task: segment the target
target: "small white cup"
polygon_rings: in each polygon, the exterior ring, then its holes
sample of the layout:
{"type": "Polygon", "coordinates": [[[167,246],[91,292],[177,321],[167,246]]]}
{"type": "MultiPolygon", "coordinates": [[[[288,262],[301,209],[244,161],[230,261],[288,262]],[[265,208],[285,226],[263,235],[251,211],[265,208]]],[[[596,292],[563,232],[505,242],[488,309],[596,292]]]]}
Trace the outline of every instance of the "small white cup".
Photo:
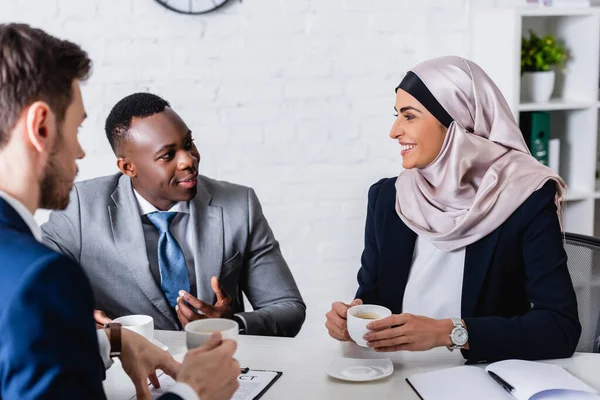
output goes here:
{"type": "Polygon", "coordinates": [[[207,318],[190,322],[185,327],[186,343],[188,350],[202,346],[211,336],[215,332],[220,332],[223,339],[230,339],[237,342],[239,335],[239,326],[237,322],[232,320],[219,318],[207,318]]]}
{"type": "Polygon", "coordinates": [[[149,316],[145,315],[127,315],[129,316],[124,316],[114,319],[113,322],[121,323],[122,327],[128,329],[137,333],[143,336],[147,339],[152,342],[154,333],[154,327],[153,318],[149,316]]]}
{"type": "Polygon", "coordinates": [[[349,335],[359,346],[368,347],[367,342],[362,337],[367,333],[371,331],[365,327],[372,322],[392,315],[391,311],[385,307],[377,305],[358,305],[347,309],[347,326],[349,335]],[[366,314],[377,318],[360,318],[355,315],[364,315],[366,314]]]}

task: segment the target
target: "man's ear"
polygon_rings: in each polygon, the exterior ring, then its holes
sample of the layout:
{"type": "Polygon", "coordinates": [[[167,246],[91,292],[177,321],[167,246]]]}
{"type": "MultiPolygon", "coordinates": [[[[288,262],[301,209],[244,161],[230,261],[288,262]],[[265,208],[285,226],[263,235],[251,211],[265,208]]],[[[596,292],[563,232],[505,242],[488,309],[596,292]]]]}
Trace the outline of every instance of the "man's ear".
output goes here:
{"type": "Polygon", "coordinates": [[[48,104],[42,101],[38,101],[30,105],[25,111],[25,120],[27,137],[31,144],[37,151],[41,153],[49,150],[56,139],[57,134],[56,119],[48,104]]]}
{"type": "Polygon", "coordinates": [[[121,157],[117,158],[117,165],[119,169],[123,174],[133,178],[137,175],[136,170],[134,164],[130,162],[130,160],[125,157],[121,157]]]}

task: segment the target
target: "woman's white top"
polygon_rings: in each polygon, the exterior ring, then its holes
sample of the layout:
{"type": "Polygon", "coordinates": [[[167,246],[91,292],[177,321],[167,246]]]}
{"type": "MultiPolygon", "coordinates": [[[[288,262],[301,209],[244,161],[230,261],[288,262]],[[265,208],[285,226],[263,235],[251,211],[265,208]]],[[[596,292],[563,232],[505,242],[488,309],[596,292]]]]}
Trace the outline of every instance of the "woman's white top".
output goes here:
{"type": "Polygon", "coordinates": [[[403,313],[425,316],[436,319],[461,318],[461,305],[464,267],[465,259],[465,247],[450,252],[446,252],[439,249],[422,237],[417,237],[410,271],[403,298],[403,313]]]}

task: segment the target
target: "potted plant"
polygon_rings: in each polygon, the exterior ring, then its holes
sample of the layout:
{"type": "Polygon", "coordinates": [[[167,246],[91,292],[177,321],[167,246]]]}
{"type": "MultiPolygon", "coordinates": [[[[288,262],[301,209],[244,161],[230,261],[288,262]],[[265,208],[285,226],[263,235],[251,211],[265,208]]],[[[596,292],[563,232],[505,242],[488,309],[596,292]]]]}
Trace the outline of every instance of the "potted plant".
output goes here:
{"type": "Polygon", "coordinates": [[[521,71],[522,75],[521,88],[521,96],[523,101],[536,102],[547,102],[551,97],[554,89],[555,75],[555,66],[563,70],[568,57],[565,47],[557,41],[556,37],[550,34],[541,37],[537,35],[532,31],[529,31],[529,38],[523,37],[521,47],[521,71]]]}

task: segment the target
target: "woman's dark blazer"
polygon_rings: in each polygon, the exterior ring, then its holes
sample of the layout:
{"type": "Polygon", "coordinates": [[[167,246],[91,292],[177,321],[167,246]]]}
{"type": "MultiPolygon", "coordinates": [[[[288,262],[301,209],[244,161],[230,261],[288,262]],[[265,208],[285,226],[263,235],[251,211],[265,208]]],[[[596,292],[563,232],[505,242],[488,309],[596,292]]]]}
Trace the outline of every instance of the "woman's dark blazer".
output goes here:
{"type": "MultiPolygon", "coordinates": [[[[470,350],[462,350],[467,362],[493,361],[512,358],[533,360],[570,357],[575,351],[581,332],[574,289],[567,267],[567,259],[554,201],[556,186],[550,181],[534,193],[496,230],[466,248],[462,294],[461,315],[468,329],[470,350]]],[[[395,178],[381,180],[370,188],[368,196],[368,210],[365,233],[365,245],[358,274],[359,289],[356,296],[365,303],[378,304],[388,307],[395,314],[402,313],[404,292],[409,275],[417,235],[402,222],[395,210],[395,178]]]]}

